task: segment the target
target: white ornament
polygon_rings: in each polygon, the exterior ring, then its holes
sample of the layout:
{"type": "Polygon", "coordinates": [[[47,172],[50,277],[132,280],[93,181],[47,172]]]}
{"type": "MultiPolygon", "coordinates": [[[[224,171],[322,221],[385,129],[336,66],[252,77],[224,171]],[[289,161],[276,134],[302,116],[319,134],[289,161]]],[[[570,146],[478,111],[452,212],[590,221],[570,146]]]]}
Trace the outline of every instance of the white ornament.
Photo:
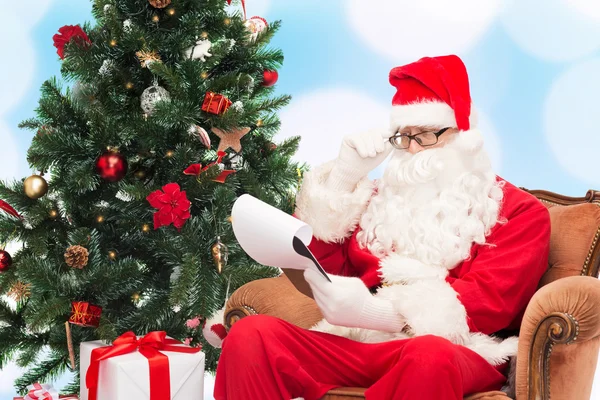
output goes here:
{"type": "Polygon", "coordinates": [[[243,103],[240,101],[235,101],[231,106],[231,108],[240,113],[242,113],[244,109],[243,108],[243,103]]]}
{"type": "Polygon", "coordinates": [[[105,59],[103,63],[99,70],[99,74],[102,76],[108,76],[111,72],[111,71],[114,67],[114,61],[109,59],[105,59]]]}
{"type": "Polygon", "coordinates": [[[110,4],[106,4],[103,9],[104,10],[104,14],[107,15],[110,11],[112,7],[112,5],[110,4]]]}
{"type": "Polygon", "coordinates": [[[147,115],[151,115],[155,110],[157,103],[161,101],[170,101],[170,95],[168,91],[162,87],[157,85],[154,85],[144,90],[141,96],[141,108],[147,115]]]}
{"type": "Polygon", "coordinates": [[[123,30],[128,33],[130,33],[132,29],[132,21],[129,19],[128,19],[123,22],[123,30]]]}
{"type": "Polygon", "coordinates": [[[204,62],[206,57],[210,57],[213,56],[209,53],[210,47],[211,49],[212,43],[206,39],[202,39],[197,41],[195,45],[186,50],[185,54],[188,59],[199,60],[204,62]]]}
{"type": "Polygon", "coordinates": [[[268,25],[265,19],[261,17],[255,16],[245,21],[244,24],[249,34],[249,38],[250,42],[255,42],[257,38],[264,30],[268,28],[268,25]]]}

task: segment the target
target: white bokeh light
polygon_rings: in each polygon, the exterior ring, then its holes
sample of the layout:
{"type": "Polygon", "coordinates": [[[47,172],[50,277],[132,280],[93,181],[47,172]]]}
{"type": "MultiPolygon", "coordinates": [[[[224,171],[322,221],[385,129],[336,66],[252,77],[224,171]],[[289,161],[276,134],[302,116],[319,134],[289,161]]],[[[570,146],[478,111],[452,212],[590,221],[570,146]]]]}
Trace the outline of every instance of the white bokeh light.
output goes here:
{"type": "Polygon", "coordinates": [[[39,21],[46,13],[49,9],[50,5],[55,1],[53,0],[26,0],[28,1],[15,2],[11,3],[10,9],[18,16],[21,16],[23,21],[25,21],[28,27],[31,27],[39,21]]]}
{"type": "Polygon", "coordinates": [[[501,141],[490,119],[480,110],[478,110],[478,121],[479,119],[478,127],[484,139],[484,147],[489,156],[495,173],[501,174],[502,162],[502,148],[501,141]]]}
{"type": "Polygon", "coordinates": [[[597,0],[563,0],[567,6],[573,7],[575,11],[579,12],[584,16],[593,18],[600,21],[600,2],[597,0]]]}
{"type": "Polygon", "coordinates": [[[510,37],[527,53],[545,61],[557,61],[561,62],[575,60],[590,54],[600,49],[600,24],[592,18],[583,14],[564,0],[508,0],[501,18],[502,23],[510,37]]]}
{"type": "Polygon", "coordinates": [[[550,148],[562,167],[572,175],[596,187],[600,186],[600,177],[597,172],[598,149],[600,149],[600,135],[598,135],[598,111],[600,104],[598,97],[600,90],[600,79],[589,79],[597,76],[600,67],[600,58],[596,58],[589,61],[578,64],[563,73],[553,84],[544,104],[544,131],[550,148]]]}
{"type": "Polygon", "coordinates": [[[0,25],[0,37],[11,39],[3,41],[3,53],[9,55],[15,56],[15,59],[5,59],[5,62],[0,63],[0,80],[2,87],[0,94],[0,116],[19,104],[24,95],[30,90],[34,74],[36,58],[34,52],[34,45],[30,37],[29,26],[28,22],[26,26],[19,17],[10,8],[3,10],[3,21],[0,25]]]}
{"type": "Polygon", "coordinates": [[[367,45],[379,53],[397,62],[403,62],[415,60],[423,56],[434,56],[455,53],[464,53],[478,43],[500,11],[501,0],[458,0],[450,2],[446,0],[381,0],[376,7],[371,2],[360,0],[348,0],[347,5],[347,13],[351,26],[367,45]]]}
{"type": "Polygon", "coordinates": [[[343,137],[348,134],[357,133],[374,128],[387,128],[389,124],[389,115],[390,107],[370,98],[366,95],[350,89],[342,88],[333,88],[326,90],[316,91],[305,95],[296,97],[293,102],[281,115],[282,126],[281,131],[275,138],[279,141],[290,136],[301,136],[302,138],[299,149],[295,156],[296,160],[315,166],[335,158],[338,153],[343,137]]]}

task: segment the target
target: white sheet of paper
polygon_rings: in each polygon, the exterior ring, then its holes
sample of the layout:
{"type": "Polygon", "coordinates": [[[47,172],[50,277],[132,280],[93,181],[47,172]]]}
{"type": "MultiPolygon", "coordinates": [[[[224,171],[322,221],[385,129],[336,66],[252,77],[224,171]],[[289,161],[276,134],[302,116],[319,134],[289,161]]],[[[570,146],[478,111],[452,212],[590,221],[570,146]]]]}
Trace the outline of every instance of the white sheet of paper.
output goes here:
{"type": "MultiPolygon", "coordinates": [[[[310,259],[297,253],[293,247],[294,236],[298,238],[305,246],[309,245],[312,239],[312,228],[302,221],[248,194],[244,194],[237,199],[232,210],[232,225],[234,233],[241,246],[247,254],[260,264],[274,267],[304,270],[308,268],[320,269],[310,259]]],[[[320,271],[326,276],[325,271],[320,271]]]]}

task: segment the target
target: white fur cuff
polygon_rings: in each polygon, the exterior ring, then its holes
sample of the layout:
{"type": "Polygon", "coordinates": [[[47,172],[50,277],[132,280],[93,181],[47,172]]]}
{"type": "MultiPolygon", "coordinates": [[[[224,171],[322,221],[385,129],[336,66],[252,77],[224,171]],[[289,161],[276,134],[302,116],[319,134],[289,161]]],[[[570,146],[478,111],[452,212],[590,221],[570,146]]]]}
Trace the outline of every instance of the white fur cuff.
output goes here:
{"type": "Polygon", "coordinates": [[[314,237],[325,242],[342,242],[345,238],[349,237],[356,228],[362,215],[366,209],[374,189],[374,184],[367,178],[360,180],[353,192],[336,191],[328,187],[326,181],[336,161],[331,161],[310,171],[305,174],[302,186],[297,198],[297,207],[294,215],[312,227],[314,237]]]}

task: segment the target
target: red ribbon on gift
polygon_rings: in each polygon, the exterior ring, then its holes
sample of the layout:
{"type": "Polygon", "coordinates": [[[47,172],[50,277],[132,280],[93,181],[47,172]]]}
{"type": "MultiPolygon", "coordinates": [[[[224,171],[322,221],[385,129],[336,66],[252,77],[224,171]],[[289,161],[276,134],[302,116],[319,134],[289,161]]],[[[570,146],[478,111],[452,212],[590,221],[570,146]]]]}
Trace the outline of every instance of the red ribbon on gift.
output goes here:
{"type": "Polygon", "coordinates": [[[169,351],[183,353],[197,353],[202,349],[188,347],[176,346],[176,344],[181,345],[182,343],[174,339],[166,338],[166,332],[162,331],[153,331],[140,339],[132,332],[130,331],[125,333],[116,339],[111,346],[94,349],[91,354],[91,362],[86,374],[86,386],[88,390],[88,400],[97,400],[97,393],[99,374],[99,366],[101,361],[114,357],[138,351],[148,359],[150,379],[150,400],[170,400],[170,384],[169,361],[168,357],[159,351],[169,351]]]}

